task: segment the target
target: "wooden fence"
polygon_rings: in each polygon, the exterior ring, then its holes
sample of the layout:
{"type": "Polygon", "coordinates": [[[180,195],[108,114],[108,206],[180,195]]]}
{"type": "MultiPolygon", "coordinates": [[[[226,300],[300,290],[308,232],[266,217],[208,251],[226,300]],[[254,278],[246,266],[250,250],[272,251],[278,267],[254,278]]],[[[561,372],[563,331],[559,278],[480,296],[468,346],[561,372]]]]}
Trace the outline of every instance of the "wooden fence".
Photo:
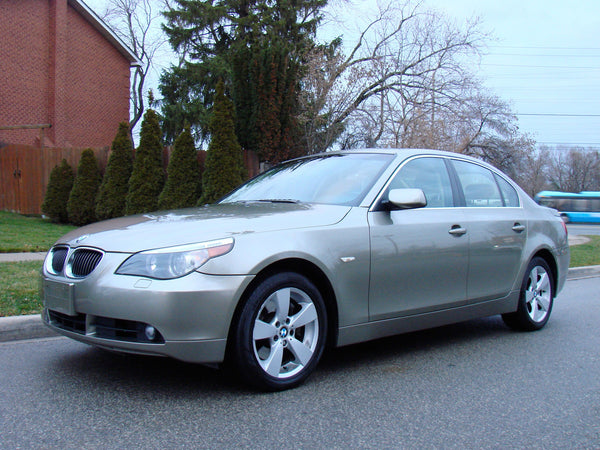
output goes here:
{"type": "MultiPolygon", "coordinates": [[[[0,148],[0,209],[25,214],[41,214],[41,206],[52,169],[61,162],[64,157],[75,171],[79,163],[79,160],[84,149],[66,148],[43,148],[21,145],[10,144],[0,148]]],[[[93,149],[98,161],[100,169],[104,171],[108,159],[109,147],[93,149]]]]}
{"type": "MultiPolygon", "coordinates": [[[[64,157],[70,165],[76,171],[83,149],[63,148],[43,148],[21,145],[10,144],[0,148],[0,210],[36,215],[42,214],[41,206],[52,169],[61,162],[64,157]]],[[[248,170],[249,178],[259,173],[259,162],[255,153],[246,151],[244,155],[244,161],[248,170]]],[[[98,161],[101,172],[103,173],[109,157],[109,147],[93,149],[98,161]]],[[[206,152],[198,151],[198,159],[203,170],[206,152]]],[[[171,148],[166,148],[164,152],[164,162],[166,170],[171,148]]]]}

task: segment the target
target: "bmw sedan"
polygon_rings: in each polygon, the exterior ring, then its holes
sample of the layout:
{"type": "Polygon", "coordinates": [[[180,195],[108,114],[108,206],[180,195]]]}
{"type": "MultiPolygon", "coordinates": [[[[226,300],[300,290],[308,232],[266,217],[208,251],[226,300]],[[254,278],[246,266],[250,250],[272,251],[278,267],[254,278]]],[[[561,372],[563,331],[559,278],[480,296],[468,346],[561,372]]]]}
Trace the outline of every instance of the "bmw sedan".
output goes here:
{"type": "Polygon", "coordinates": [[[214,205],[125,217],[96,223],[66,234],[50,249],[44,264],[41,285],[44,308],[42,320],[58,333],[101,348],[130,353],[167,356],[195,363],[218,364],[260,389],[279,390],[297,386],[314,370],[325,348],[346,345],[499,313],[510,328],[537,331],[547,323],[555,297],[564,285],[570,260],[566,228],[557,211],[537,205],[507,176],[484,162],[457,154],[426,150],[364,150],[326,153],[285,162],[247,182],[214,205]]]}

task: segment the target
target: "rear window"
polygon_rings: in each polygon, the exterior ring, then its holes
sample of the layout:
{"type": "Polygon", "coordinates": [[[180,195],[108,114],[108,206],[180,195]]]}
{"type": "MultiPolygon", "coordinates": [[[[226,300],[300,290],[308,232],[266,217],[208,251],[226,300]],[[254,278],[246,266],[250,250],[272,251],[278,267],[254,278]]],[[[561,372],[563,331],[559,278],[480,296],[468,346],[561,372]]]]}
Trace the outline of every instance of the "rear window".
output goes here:
{"type": "Polygon", "coordinates": [[[484,167],[464,161],[454,160],[453,162],[463,191],[467,207],[500,207],[504,206],[500,190],[492,172],[484,167]]]}
{"type": "Polygon", "coordinates": [[[496,180],[500,188],[503,198],[504,202],[504,206],[509,207],[519,207],[519,198],[517,193],[515,189],[505,180],[501,177],[496,174],[495,175],[496,180]]]}

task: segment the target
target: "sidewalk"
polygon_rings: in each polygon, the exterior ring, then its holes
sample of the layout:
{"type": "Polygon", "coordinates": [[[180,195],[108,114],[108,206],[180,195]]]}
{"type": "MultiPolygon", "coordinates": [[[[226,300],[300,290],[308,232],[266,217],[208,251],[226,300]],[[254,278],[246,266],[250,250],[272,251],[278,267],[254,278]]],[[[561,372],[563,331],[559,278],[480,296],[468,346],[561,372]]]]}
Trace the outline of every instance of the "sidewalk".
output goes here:
{"type": "MultiPolygon", "coordinates": [[[[5,317],[0,317],[0,343],[8,341],[32,339],[47,337],[56,337],[58,335],[44,325],[39,314],[31,315],[5,317]]],[[[567,279],[570,280],[594,277],[600,277],[600,265],[592,266],[573,268],[569,269],[567,279]]],[[[39,260],[43,260],[46,253],[25,253],[23,254],[0,254],[0,262],[39,260]]],[[[570,235],[569,240],[570,245],[575,245],[585,243],[585,241],[572,243],[570,235]]],[[[584,238],[580,236],[573,236],[573,238],[584,238]]],[[[584,239],[576,239],[581,241],[584,239]]]]}
{"type": "Polygon", "coordinates": [[[570,235],[569,234],[568,239],[569,246],[585,244],[591,240],[588,237],[580,235],[570,235]]]}
{"type": "Polygon", "coordinates": [[[46,252],[40,252],[36,253],[32,252],[33,253],[0,253],[0,262],[9,262],[32,261],[37,261],[35,260],[44,261],[46,254],[46,252]]]}

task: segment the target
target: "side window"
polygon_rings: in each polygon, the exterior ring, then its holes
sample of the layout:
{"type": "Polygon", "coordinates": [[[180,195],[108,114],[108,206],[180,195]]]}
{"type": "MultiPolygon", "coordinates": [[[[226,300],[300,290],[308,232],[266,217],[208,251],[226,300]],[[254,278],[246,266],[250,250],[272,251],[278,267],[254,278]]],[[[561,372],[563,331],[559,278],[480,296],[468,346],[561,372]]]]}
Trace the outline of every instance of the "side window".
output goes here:
{"type": "Polygon", "coordinates": [[[388,190],[406,188],[420,188],[426,196],[428,208],[451,207],[453,206],[452,190],[449,176],[443,159],[426,157],[412,160],[406,163],[396,175],[389,186],[388,190]]]}
{"type": "Polygon", "coordinates": [[[517,193],[515,189],[505,180],[496,174],[494,175],[499,186],[504,200],[504,205],[507,207],[519,207],[519,198],[517,193]]]}
{"type": "Polygon", "coordinates": [[[453,162],[463,190],[467,207],[502,207],[503,203],[498,186],[491,171],[485,168],[475,164],[463,161],[454,160],[453,162]]]}

